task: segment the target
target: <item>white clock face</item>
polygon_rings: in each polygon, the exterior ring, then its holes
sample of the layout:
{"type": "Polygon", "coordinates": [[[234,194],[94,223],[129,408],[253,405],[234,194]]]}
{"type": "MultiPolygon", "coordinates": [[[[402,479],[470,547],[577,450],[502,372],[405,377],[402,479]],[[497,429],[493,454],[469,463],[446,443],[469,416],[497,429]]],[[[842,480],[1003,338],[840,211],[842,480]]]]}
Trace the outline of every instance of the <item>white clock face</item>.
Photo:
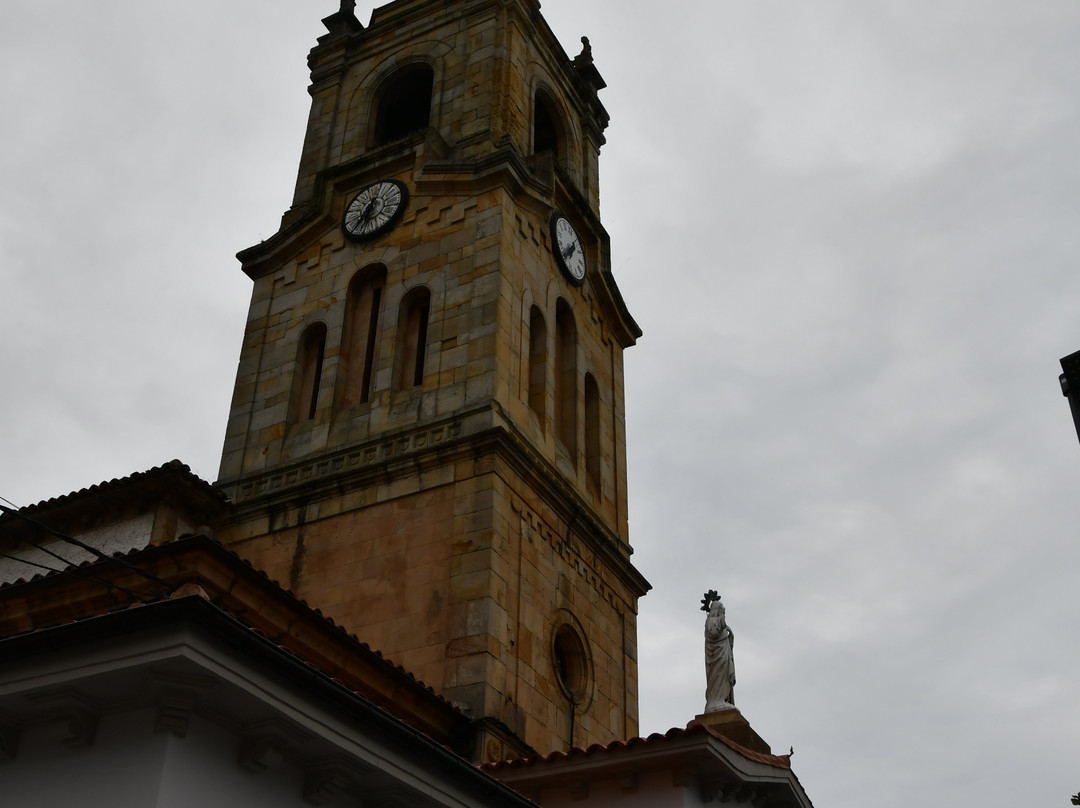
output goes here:
{"type": "Polygon", "coordinates": [[[557,216],[554,222],[553,231],[553,238],[557,261],[573,282],[579,285],[584,281],[586,270],[586,263],[584,251],[581,240],[573,227],[567,219],[561,216],[557,216]]]}
{"type": "Polygon", "coordinates": [[[403,184],[393,180],[384,180],[372,184],[364,189],[354,198],[345,211],[342,227],[345,233],[355,239],[364,239],[372,237],[392,226],[403,211],[406,203],[407,193],[403,184]]]}

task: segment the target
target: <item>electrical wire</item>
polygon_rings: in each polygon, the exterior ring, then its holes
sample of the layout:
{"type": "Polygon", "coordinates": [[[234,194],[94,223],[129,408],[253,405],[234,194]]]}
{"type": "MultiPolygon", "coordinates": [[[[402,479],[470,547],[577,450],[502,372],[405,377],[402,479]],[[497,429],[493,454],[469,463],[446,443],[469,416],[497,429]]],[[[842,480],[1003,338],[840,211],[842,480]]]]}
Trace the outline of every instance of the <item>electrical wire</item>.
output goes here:
{"type": "Polygon", "coordinates": [[[68,574],[74,577],[98,583],[111,590],[118,590],[143,602],[153,602],[153,598],[97,576],[77,567],[72,563],[45,547],[34,542],[27,540],[29,544],[37,549],[50,555],[68,564],[67,569],[60,569],[5,553],[0,553],[0,557],[6,558],[26,565],[46,570],[51,573],[62,574],[68,574]]]}
{"type": "MultiPolygon", "coordinates": [[[[3,502],[7,502],[11,507],[0,505],[0,512],[23,519],[49,534],[90,553],[100,560],[111,561],[155,583],[169,591],[173,589],[172,585],[122,558],[113,557],[96,548],[70,536],[60,532],[43,523],[24,514],[5,498],[0,497],[3,502]]],[[[28,543],[62,561],[71,565],[70,561],[28,539],[23,539],[28,543]]],[[[130,590],[122,590],[132,594],[130,590]]]]}
{"type": "Polygon", "coordinates": [[[0,557],[45,570],[52,573],[62,573],[63,570],[47,566],[47,565],[25,559],[6,553],[0,552],[0,557]]]}

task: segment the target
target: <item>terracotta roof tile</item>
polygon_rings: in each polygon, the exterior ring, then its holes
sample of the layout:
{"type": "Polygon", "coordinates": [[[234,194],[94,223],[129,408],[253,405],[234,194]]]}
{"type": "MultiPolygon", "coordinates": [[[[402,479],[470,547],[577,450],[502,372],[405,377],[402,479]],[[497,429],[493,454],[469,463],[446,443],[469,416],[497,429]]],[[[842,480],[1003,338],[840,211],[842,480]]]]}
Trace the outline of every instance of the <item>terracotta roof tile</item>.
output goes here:
{"type": "Polygon", "coordinates": [[[575,747],[565,752],[557,750],[547,755],[536,755],[525,758],[485,764],[481,767],[490,772],[508,769],[516,769],[539,763],[590,756],[641,747],[658,746],[668,740],[675,740],[700,734],[706,734],[720,741],[749,760],[786,770],[791,770],[790,755],[767,755],[746,748],[723,736],[706,726],[692,720],[685,728],[673,728],[664,733],[653,733],[646,737],[636,737],[625,741],[617,740],[605,745],[593,744],[586,748],[575,747]]]}
{"type": "MultiPolygon", "coordinates": [[[[263,571],[255,567],[249,561],[205,534],[184,534],[166,545],[148,546],[113,553],[111,557],[120,560],[124,560],[142,553],[170,545],[174,545],[185,541],[202,539],[213,542],[218,549],[226,553],[249,570],[284,592],[306,610],[347,638],[364,652],[378,660],[380,664],[406,679],[412,685],[420,688],[452,708],[457,712],[458,708],[427,684],[402,666],[385,657],[381,652],[358,638],[357,634],[349,632],[293,592],[272,579],[263,571]]],[[[24,579],[0,585],[0,592],[14,587],[71,573],[72,570],[86,568],[102,562],[98,559],[86,559],[79,563],[57,570],[35,575],[28,581],[24,579]]],[[[273,639],[258,629],[248,626],[256,633],[272,641],[273,639]]],[[[187,466],[176,461],[172,462],[187,470],[187,466]]],[[[169,593],[163,593],[159,599],[166,599],[169,593]]],[[[230,612],[231,616],[238,620],[242,618],[230,612]]],[[[84,619],[89,619],[98,615],[87,615],[84,619]]],[[[83,491],[94,490],[96,486],[83,491]]],[[[131,475],[128,480],[139,475],[131,475]]]]}
{"type": "Polygon", "coordinates": [[[691,721],[684,732],[689,733],[699,728],[747,758],[767,765],[790,770],[790,755],[776,755],[766,754],[749,749],[729,739],[710,727],[695,721],[691,721]]]}
{"type": "Polygon", "coordinates": [[[190,484],[224,503],[228,503],[228,498],[211,484],[191,472],[191,468],[179,460],[175,459],[142,472],[136,472],[121,478],[116,478],[98,483],[76,491],[25,506],[19,510],[27,514],[65,504],[112,488],[158,477],[177,475],[187,479],[190,484]]]}

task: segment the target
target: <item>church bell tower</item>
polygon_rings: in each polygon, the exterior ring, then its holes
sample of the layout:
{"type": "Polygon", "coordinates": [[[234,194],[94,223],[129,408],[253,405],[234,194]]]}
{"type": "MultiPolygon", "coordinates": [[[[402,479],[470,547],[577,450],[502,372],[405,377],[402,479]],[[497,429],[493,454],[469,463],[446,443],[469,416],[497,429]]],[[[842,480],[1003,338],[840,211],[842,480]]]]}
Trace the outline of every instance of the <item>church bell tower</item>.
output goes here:
{"type": "Polygon", "coordinates": [[[577,58],[568,57],[542,17],[538,0],[397,0],[374,10],[366,28],[344,0],[309,56],[312,104],[293,200],[275,236],[238,254],[253,290],[217,484],[237,507],[220,539],[341,626],[415,675],[490,730],[477,757],[495,761],[530,748],[543,754],[637,735],[636,611],[649,585],[629,560],[622,351],[640,336],[611,274],[608,236],[599,217],[598,159],[608,117],[597,93],[604,85],[586,40],[577,58]]]}

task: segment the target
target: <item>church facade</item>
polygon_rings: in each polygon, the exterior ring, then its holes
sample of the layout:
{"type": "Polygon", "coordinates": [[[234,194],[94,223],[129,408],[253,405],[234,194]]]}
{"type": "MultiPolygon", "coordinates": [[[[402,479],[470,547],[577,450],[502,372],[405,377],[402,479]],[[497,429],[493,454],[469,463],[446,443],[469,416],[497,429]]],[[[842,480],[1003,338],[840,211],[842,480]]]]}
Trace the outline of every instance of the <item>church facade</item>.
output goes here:
{"type": "Polygon", "coordinates": [[[538,0],[394,0],[361,25],[351,0],[344,0],[309,56],[312,103],[292,205],[274,236],[238,254],[252,294],[217,482],[202,482],[178,461],[0,516],[0,782],[6,767],[16,796],[37,797],[51,771],[45,804],[69,802],[77,773],[90,764],[111,804],[180,804],[194,793],[286,805],[559,805],[566,801],[810,805],[785,756],[775,756],[737,712],[638,741],[637,609],[650,584],[632,564],[628,529],[623,354],[641,335],[616,285],[599,207],[598,159],[609,117],[597,95],[604,85],[587,40],[571,59],[542,18],[538,0]],[[146,773],[133,791],[110,774],[111,766],[146,773]]]}

